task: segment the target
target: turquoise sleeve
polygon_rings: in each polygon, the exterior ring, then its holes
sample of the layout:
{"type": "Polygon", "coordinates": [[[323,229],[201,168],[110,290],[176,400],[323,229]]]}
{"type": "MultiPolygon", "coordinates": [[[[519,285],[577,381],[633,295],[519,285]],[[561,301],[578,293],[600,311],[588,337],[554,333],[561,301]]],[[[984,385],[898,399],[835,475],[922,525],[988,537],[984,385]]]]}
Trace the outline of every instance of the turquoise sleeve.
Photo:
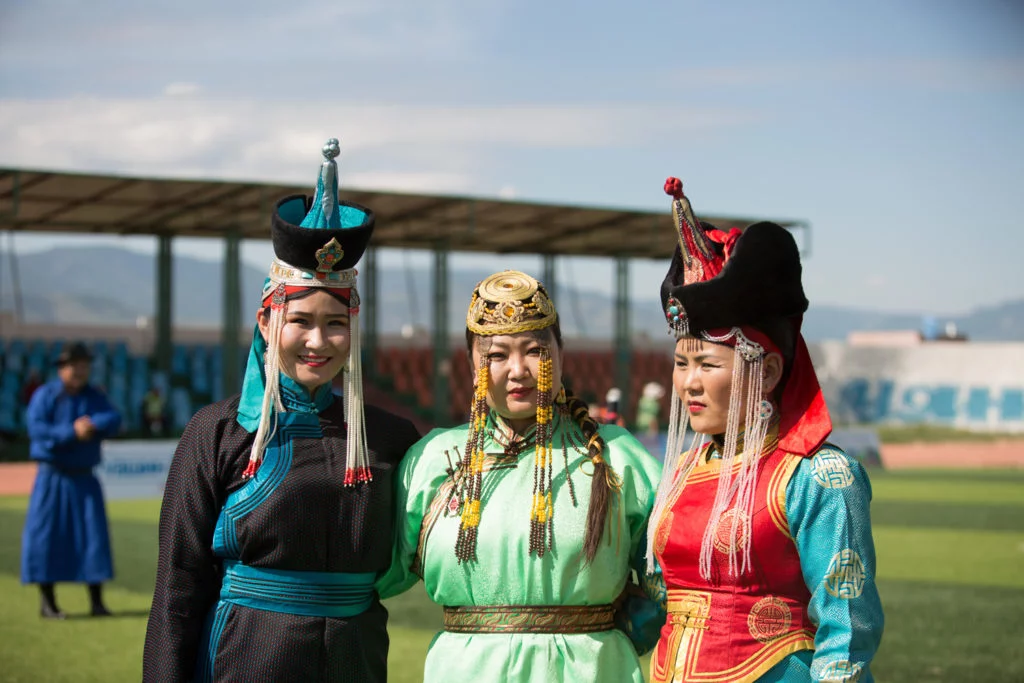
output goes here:
{"type": "Polygon", "coordinates": [[[873,681],[870,664],[879,646],[884,626],[884,617],[876,583],[876,560],[870,520],[871,487],[867,474],[861,465],[837,448],[826,445],[813,456],[800,462],[787,486],[786,495],[786,513],[799,555],[803,577],[810,594],[808,616],[817,628],[811,674],[813,681],[857,680],[863,683],[873,681]]]}

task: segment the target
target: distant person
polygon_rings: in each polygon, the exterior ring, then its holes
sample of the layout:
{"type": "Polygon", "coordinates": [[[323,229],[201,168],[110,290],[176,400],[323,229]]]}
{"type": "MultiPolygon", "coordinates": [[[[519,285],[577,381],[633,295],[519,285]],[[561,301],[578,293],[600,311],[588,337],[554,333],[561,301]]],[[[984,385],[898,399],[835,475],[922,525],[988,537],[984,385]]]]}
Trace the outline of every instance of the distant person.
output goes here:
{"type": "Polygon", "coordinates": [[[600,417],[599,422],[605,424],[612,424],[620,426],[625,426],[625,421],[621,411],[621,407],[622,391],[614,386],[606,394],[605,403],[600,412],[600,417]]]}
{"type": "Polygon", "coordinates": [[[42,379],[38,371],[33,368],[29,373],[23,385],[21,393],[21,399],[22,405],[27,406],[30,402],[31,398],[35,392],[43,383],[42,379]]]}
{"type": "Polygon", "coordinates": [[[648,382],[643,388],[637,411],[637,421],[638,429],[643,433],[650,436],[658,434],[659,430],[659,418],[661,406],[661,400],[665,394],[665,388],[657,382],[648,382]]]}
{"type": "Polygon", "coordinates": [[[22,542],[21,582],[39,584],[41,596],[41,616],[50,619],[64,619],[66,615],[57,605],[54,586],[58,582],[74,582],[88,584],[92,616],[106,616],[110,614],[102,599],[102,583],[111,579],[113,572],[108,526],[101,486],[93,470],[101,461],[101,440],[116,435],[122,419],[101,391],[90,385],[91,355],[83,344],[72,344],[57,358],[58,379],[43,385],[32,396],[27,413],[28,432],[31,441],[30,455],[39,465],[29,504],[22,542]]]}
{"type": "Polygon", "coordinates": [[[148,436],[154,436],[158,437],[163,435],[165,422],[166,408],[164,399],[158,387],[152,387],[144,396],[142,400],[142,421],[144,433],[148,436]]]}
{"type": "Polygon", "coordinates": [[[202,409],[188,423],[170,465],[160,517],[157,573],[143,656],[143,681],[155,683],[194,681],[274,681],[383,683],[387,677],[387,613],[372,584],[390,563],[394,522],[394,480],[400,459],[420,435],[410,421],[363,403],[359,335],[360,304],[355,268],[371,237],[375,218],[368,208],[338,201],[336,139],[323,149],[325,159],[315,197],[292,195],[276,203],[270,221],[275,256],[260,301],[241,393],[202,409]],[[332,392],[332,383],[342,376],[343,398],[332,392]]]}
{"type": "Polygon", "coordinates": [[[589,417],[597,423],[600,424],[600,420],[603,408],[596,395],[592,392],[585,392],[581,394],[580,400],[586,405],[589,417]]]}

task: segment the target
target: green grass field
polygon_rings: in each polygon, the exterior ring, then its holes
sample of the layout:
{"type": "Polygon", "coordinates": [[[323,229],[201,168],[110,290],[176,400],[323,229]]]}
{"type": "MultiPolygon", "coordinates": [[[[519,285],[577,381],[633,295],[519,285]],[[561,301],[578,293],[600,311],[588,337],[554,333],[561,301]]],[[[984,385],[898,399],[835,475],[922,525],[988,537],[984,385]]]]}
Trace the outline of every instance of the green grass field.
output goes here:
{"type": "MultiPolygon", "coordinates": [[[[879,585],[886,613],[886,634],[873,668],[877,681],[900,683],[1024,680],[1024,648],[1020,644],[1024,626],[1024,471],[874,472],[872,513],[878,556],[879,585]]],[[[62,606],[74,617],[62,623],[39,620],[37,590],[19,585],[20,537],[26,502],[25,497],[0,497],[0,594],[4,595],[0,634],[0,681],[97,682],[137,681],[140,677],[142,644],[155,571],[157,501],[111,503],[109,507],[116,558],[117,579],[108,588],[108,603],[118,616],[99,621],[83,617],[88,603],[83,586],[59,586],[58,593],[62,606]]],[[[440,621],[439,611],[418,588],[388,603],[391,614],[391,682],[404,683],[419,681],[424,653],[440,621]]]]}

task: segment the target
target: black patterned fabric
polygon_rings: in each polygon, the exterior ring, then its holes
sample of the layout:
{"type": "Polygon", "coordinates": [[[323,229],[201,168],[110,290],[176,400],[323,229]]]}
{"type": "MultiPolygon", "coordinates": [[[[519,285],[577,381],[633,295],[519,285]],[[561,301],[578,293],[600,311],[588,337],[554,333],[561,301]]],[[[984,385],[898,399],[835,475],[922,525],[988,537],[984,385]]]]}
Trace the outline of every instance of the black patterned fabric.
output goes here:
{"type": "MultiPolygon", "coordinates": [[[[392,482],[397,463],[420,435],[408,420],[366,405],[366,429],[373,482],[352,488],[343,487],[346,447],[342,403],[337,400],[319,415],[323,439],[295,439],[291,470],[266,501],[236,523],[242,562],[253,567],[298,571],[360,573],[386,571],[391,557],[393,521],[392,482]]],[[[192,680],[196,669],[204,623],[216,603],[221,583],[221,565],[211,548],[216,521],[228,495],[240,487],[254,436],[236,423],[238,396],[202,409],[192,418],[178,445],[167,479],[160,521],[157,578],[144,651],[143,681],[166,683],[192,680]]],[[[214,681],[265,681],[386,682],[387,612],[376,598],[368,611],[351,618],[305,617],[233,605],[219,641],[214,668],[214,681]]]]}

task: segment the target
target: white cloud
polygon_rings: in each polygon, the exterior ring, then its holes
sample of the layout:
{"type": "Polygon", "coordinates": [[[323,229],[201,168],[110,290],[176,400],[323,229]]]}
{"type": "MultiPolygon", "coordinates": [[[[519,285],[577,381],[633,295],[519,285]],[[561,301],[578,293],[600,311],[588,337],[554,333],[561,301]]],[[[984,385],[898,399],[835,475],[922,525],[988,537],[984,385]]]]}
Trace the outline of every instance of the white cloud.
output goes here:
{"type": "Polygon", "coordinates": [[[711,87],[763,87],[787,85],[829,84],[836,85],[859,83],[874,85],[901,85],[933,90],[952,91],[973,91],[1009,88],[1019,88],[1024,85],[1024,60],[1011,58],[971,59],[951,59],[864,58],[856,60],[839,60],[820,62],[785,62],[762,64],[751,64],[727,67],[688,68],[675,71],[674,81],[688,88],[711,87]]]}
{"type": "Polygon", "coordinates": [[[165,176],[204,177],[301,182],[308,179],[310,163],[327,137],[341,138],[343,180],[350,185],[413,191],[497,191],[479,185],[480,164],[502,150],[586,148],[657,145],[672,136],[738,126],[754,120],[755,114],[724,109],[606,105],[474,107],[337,104],[327,101],[298,105],[290,101],[265,102],[215,99],[200,96],[145,99],[78,98],[47,100],[0,100],[0,166],[165,176]]]}
{"type": "Polygon", "coordinates": [[[195,83],[185,82],[176,82],[166,85],[163,91],[164,95],[170,97],[188,97],[198,95],[202,90],[201,86],[195,83]]]}
{"type": "Polygon", "coordinates": [[[145,60],[149,54],[159,54],[161,62],[193,63],[214,62],[258,64],[268,60],[317,64],[328,73],[343,59],[408,57],[457,58],[468,55],[474,46],[499,25],[497,19],[502,3],[473,0],[436,0],[426,3],[409,0],[391,0],[385,3],[368,0],[293,0],[287,3],[259,0],[208,3],[204,0],[182,0],[172,3],[139,3],[116,0],[86,4],[59,0],[35,0],[5,13],[5,27],[2,23],[3,56],[29,64],[54,62],[73,57],[109,65],[111,59],[134,57],[145,60]]]}

